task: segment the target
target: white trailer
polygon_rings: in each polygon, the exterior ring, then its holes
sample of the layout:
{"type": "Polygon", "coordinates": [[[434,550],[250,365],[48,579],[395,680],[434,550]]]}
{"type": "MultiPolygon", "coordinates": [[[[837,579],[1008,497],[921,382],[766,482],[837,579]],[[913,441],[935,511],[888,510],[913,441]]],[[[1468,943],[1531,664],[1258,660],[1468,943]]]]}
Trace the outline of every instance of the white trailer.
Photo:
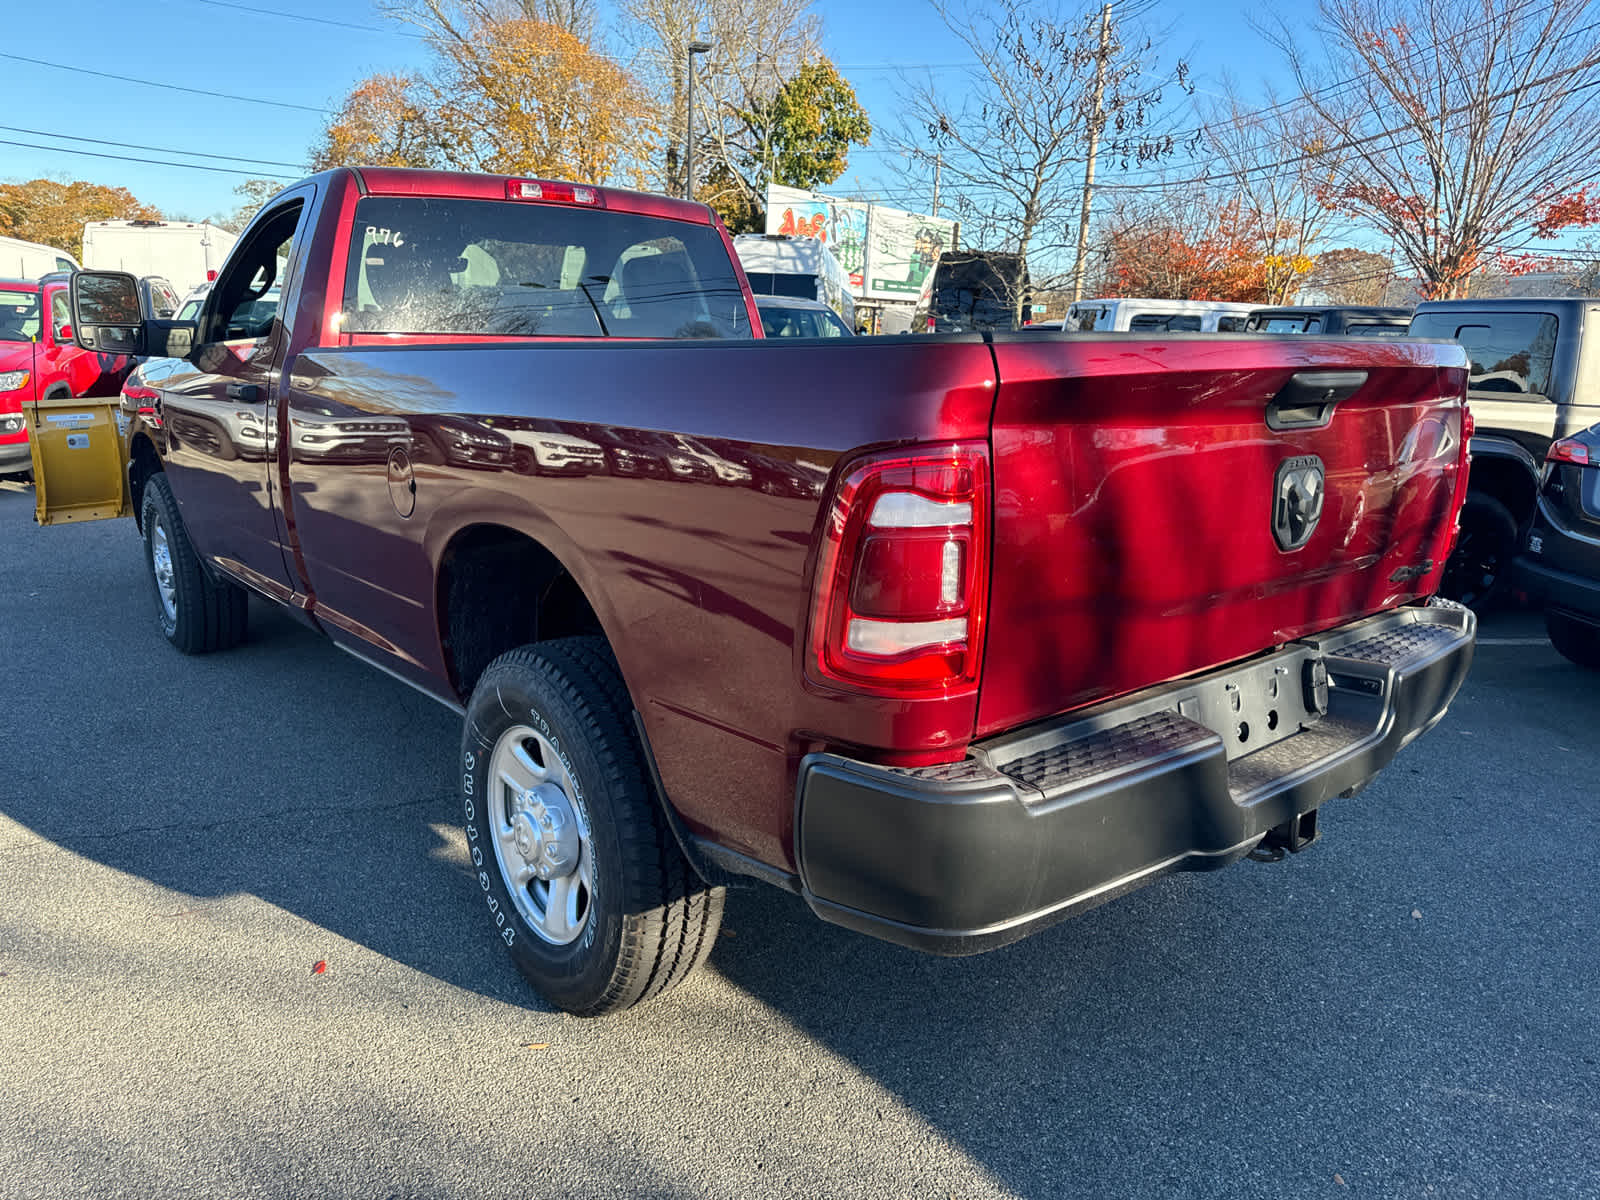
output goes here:
{"type": "Polygon", "coordinates": [[[208,222],[111,220],[85,224],[83,243],[83,263],[89,269],[126,271],[137,276],[157,275],[168,280],[180,296],[215,277],[237,236],[208,222]]]}
{"type": "Polygon", "coordinates": [[[55,247],[8,237],[0,236],[0,278],[33,280],[55,271],[78,269],[79,264],[70,254],[55,247]]]}

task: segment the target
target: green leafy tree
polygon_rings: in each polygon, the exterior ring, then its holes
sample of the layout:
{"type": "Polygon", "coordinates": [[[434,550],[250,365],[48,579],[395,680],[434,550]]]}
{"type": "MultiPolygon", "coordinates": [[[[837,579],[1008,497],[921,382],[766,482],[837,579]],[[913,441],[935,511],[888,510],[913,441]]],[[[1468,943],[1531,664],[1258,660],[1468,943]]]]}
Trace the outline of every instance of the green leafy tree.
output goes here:
{"type": "Polygon", "coordinates": [[[870,119],[857,100],[854,90],[828,60],[804,64],[770,99],[759,100],[742,115],[754,138],[754,149],[746,157],[747,174],[760,193],[769,181],[809,190],[836,181],[848,167],[848,152],[851,145],[867,145],[872,132],[870,119]]]}
{"type": "Polygon", "coordinates": [[[242,232],[263,205],[286,185],[275,180],[251,179],[236,186],[232,191],[242,199],[240,204],[231,214],[216,221],[221,227],[235,233],[242,232]]]}

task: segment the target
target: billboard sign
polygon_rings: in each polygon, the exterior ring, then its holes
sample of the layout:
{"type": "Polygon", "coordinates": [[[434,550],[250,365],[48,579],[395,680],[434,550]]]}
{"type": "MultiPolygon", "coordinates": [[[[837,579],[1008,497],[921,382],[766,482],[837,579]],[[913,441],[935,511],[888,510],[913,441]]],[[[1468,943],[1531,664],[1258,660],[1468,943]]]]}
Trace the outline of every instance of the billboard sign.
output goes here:
{"type": "Polygon", "coordinates": [[[768,185],[765,233],[816,238],[826,242],[849,277],[851,295],[862,296],[864,287],[869,205],[860,202],[841,200],[799,189],[768,185]]]}
{"type": "Polygon", "coordinates": [[[887,299],[915,302],[942,252],[953,248],[955,222],[874,205],[870,214],[864,297],[872,299],[887,299]]]}

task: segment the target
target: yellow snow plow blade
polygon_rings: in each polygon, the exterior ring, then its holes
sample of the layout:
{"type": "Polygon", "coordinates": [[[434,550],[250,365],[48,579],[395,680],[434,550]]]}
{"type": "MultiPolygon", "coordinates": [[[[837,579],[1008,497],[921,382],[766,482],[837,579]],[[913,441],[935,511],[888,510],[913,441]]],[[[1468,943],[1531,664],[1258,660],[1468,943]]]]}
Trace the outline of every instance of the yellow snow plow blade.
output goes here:
{"type": "Polygon", "coordinates": [[[36,496],[36,522],[40,525],[105,519],[132,515],[127,473],[126,427],[118,396],[81,398],[56,398],[23,403],[23,412],[30,445],[36,496]]]}

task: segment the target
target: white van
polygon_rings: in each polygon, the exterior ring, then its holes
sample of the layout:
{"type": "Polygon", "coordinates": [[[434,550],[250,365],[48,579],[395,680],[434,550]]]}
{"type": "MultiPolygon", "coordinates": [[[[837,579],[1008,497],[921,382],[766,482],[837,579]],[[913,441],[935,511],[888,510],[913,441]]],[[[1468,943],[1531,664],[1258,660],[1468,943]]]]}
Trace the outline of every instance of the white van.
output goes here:
{"type": "Polygon", "coordinates": [[[55,247],[8,237],[0,236],[0,278],[32,280],[56,271],[71,271],[79,268],[79,264],[70,254],[55,247]]]}
{"type": "Polygon", "coordinates": [[[755,294],[789,296],[820,301],[828,305],[854,330],[855,326],[855,302],[849,290],[849,277],[827,245],[819,239],[784,235],[743,234],[733,237],[734,247],[755,294]]]}
{"type": "Polygon", "coordinates": [[[1108,298],[1075,302],[1069,308],[1061,327],[1068,331],[1095,332],[1118,331],[1153,332],[1237,332],[1243,330],[1250,313],[1259,309],[1262,305],[1229,302],[1174,300],[1139,298],[1108,298]]]}
{"type": "Polygon", "coordinates": [[[181,296],[215,276],[238,236],[208,222],[187,222],[113,220],[87,223],[83,233],[83,264],[90,269],[127,271],[137,276],[155,275],[167,279],[181,296]]]}

